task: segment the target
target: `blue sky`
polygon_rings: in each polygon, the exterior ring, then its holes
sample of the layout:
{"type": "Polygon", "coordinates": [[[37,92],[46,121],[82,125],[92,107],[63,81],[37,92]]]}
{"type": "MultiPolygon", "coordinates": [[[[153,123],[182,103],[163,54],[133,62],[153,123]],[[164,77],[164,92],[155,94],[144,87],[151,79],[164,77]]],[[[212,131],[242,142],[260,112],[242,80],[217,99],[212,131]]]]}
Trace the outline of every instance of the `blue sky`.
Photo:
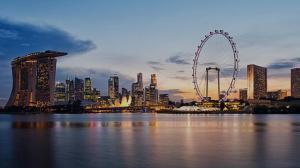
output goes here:
{"type": "MultiPolygon", "coordinates": [[[[270,81],[268,87],[272,89],[289,89],[289,69],[298,65],[300,54],[300,17],[300,1],[295,0],[283,1],[276,0],[204,1],[197,0],[193,1],[175,0],[171,1],[163,0],[130,0],[126,1],[122,0],[107,1],[97,0],[81,1],[77,0],[69,1],[56,0],[46,1],[31,0],[21,1],[14,0],[6,1],[0,0],[0,62],[1,66],[0,83],[3,84],[0,91],[0,99],[5,101],[10,93],[11,86],[9,61],[14,57],[26,54],[34,50],[43,50],[48,49],[64,50],[71,53],[64,58],[59,59],[58,64],[57,80],[62,80],[68,76],[91,76],[94,80],[94,87],[100,88],[104,95],[107,91],[107,79],[110,74],[117,73],[121,76],[123,87],[130,88],[130,83],[134,81],[137,73],[143,72],[145,83],[149,81],[150,73],[158,73],[160,89],[171,93],[174,98],[195,98],[191,81],[191,64],[196,47],[205,34],[216,29],[223,29],[229,32],[234,38],[240,51],[241,69],[246,65],[252,63],[271,68],[268,73],[270,81]],[[282,81],[275,83],[271,80],[282,81]]],[[[206,48],[211,50],[210,54],[218,55],[221,50],[214,48],[213,43],[206,48]]],[[[236,88],[246,88],[244,77],[241,72],[240,81],[236,88]]],[[[215,42],[218,48],[225,41],[215,42]]]]}

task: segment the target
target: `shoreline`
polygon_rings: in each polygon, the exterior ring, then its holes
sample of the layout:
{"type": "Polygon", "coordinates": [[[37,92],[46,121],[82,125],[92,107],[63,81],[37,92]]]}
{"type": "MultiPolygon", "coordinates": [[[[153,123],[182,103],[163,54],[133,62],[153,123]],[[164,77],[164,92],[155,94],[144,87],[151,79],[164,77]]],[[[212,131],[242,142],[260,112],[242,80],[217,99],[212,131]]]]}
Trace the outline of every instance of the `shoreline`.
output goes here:
{"type": "Polygon", "coordinates": [[[167,110],[169,111],[165,111],[147,112],[139,112],[141,111],[133,112],[127,112],[129,111],[124,112],[120,111],[106,112],[80,112],[76,113],[68,112],[0,112],[0,115],[34,115],[45,114],[49,115],[56,114],[122,114],[120,113],[127,114],[138,114],[136,113],[143,114],[300,114],[300,111],[295,113],[296,112],[288,112],[290,113],[280,111],[268,112],[256,112],[236,111],[177,111],[167,110]]]}

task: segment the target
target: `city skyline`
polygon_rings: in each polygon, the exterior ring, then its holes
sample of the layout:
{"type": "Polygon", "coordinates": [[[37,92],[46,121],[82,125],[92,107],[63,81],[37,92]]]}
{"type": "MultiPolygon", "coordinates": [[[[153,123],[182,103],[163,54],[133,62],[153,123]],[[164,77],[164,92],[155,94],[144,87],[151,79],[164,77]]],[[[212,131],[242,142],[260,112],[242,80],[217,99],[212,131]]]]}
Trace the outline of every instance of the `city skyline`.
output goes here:
{"type": "MultiPolygon", "coordinates": [[[[193,53],[203,36],[209,31],[216,29],[223,29],[231,33],[237,43],[242,64],[240,74],[237,81],[237,88],[243,88],[247,87],[245,71],[247,64],[256,64],[268,68],[268,90],[286,89],[290,91],[290,69],[298,66],[300,52],[297,45],[300,41],[299,27],[297,15],[297,2],[290,3],[268,1],[247,3],[231,2],[219,4],[191,1],[189,3],[177,1],[170,3],[154,1],[150,2],[137,2],[129,4],[91,1],[84,4],[76,2],[42,3],[34,3],[26,9],[21,9],[23,2],[3,3],[0,21],[0,51],[2,68],[0,81],[2,85],[0,99],[6,102],[9,96],[12,84],[10,62],[13,58],[37,51],[41,51],[49,49],[65,51],[70,54],[58,62],[57,81],[64,81],[67,75],[83,78],[89,75],[105,95],[106,93],[107,80],[110,75],[117,73],[120,77],[120,87],[130,88],[135,79],[137,72],[141,72],[148,78],[153,73],[158,74],[159,82],[159,89],[169,93],[172,98],[196,99],[191,78],[191,68],[193,53]],[[75,14],[80,5],[85,11],[89,8],[97,8],[94,13],[75,14]],[[43,12],[37,17],[34,12],[30,12],[33,8],[38,10],[55,11],[51,12],[43,12]],[[61,3],[68,7],[68,9],[61,9],[61,3]],[[241,16],[237,16],[233,14],[242,11],[241,16]],[[32,38],[36,34],[42,36],[39,38],[32,38]],[[5,47],[8,41],[11,47],[5,47]],[[48,42],[46,37],[53,37],[48,42]],[[57,21],[57,15],[61,18],[57,21]],[[236,22],[242,23],[236,26],[236,22]],[[100,21],[95,23],[94,20],[100,21]]],[[[215,45],[207,46],[214,49],[215,45]]]]}

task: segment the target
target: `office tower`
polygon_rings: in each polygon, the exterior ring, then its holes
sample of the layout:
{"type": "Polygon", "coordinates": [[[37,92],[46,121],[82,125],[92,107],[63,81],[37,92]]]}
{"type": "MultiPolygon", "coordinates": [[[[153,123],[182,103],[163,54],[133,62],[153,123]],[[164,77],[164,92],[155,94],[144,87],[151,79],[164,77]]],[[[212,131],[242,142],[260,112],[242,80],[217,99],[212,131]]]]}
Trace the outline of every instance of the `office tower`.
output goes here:
{"type": "Polygon", "coordinates": [[[158,93],[157,84],[156,74],[151,74],[151,83],[149,88],[150,90],[150,105],[157,105],[158,103],[158,95],[159,97],[158,93]]]}
{"type": "Polygon", "coordinates": [[[101,95],[100,90],[99,90],[95,88],[93,88],[92,95],[92,100],[95,102],[97,102],[101,95]]]}
{"type": "Polygon", "coordinates": [[[74,88],[75,94],[75,100],[80,100],[81,102],[84,98],[84,81],[81,79],[75,77],[75,90],[74,88]]]}
{"type": "Polygon", "coordinates": [[[23,57],[18,57],[14,59],[11,63],[12,67],[13,79],[13,86],[11,94],[6,106],[21,106],[25,107],[27,106],[44,107],[48,106],[53,105],[54,101],[55,91],[55,84],[56,62],[56,57],[67,55],[67,53],[52,51],[48,50],[48,51],[29,54],[23,57]]]}
{"type": "Polygon", "coordinates": [[[138,88],[141,92],[143,89],[143,80],[142,73],[138,73],[137,76],[137,80],[138,88]]]}
{"type": "Polygon", "coordinates": [[[55,85],[55,101],[54,99],[55,104],[59,105],[61,104],[65,104],[66,102],[66,86],[65,84],[61,82],[57,82],[55,85]]]}
{"type": "Polygon", "coordinates": [[[74,102],[75,98],[74,89],[74,81],[69,79],[67,79],[66,82],[66,101],[71,103],[74,102]]]}
{"type": "Polygon", "coordinates": [[[84,79],[84,100],[92,100],[92,82],[90,78],[88,77],[84,79]]]}
{"type": "Polygon", "coordinates": [[[137,82],[133,83],[132,84],[132,105],[135,106],[142,106],[144,101],[144,93],[143,84],[142,73],[138,73],[137,76],[137,82]]]}
{"type": "Polygon", "coordinates": [[[155,86],[156,88],[157,84],[157,81],[156,74],[151,74],[151,84],[155,86]]]}
{"type": "Polygon", "coordinates": [[[258,66],[253,64],[247,66],[247,74],[248,90],[247,95],[248,93],[248,99],[257,99],[266,98],[267,96],[267,68],[258,66]]]}
{"type": "Polygon", "coordinates": [[[108,96],[110,96],[112,98],[119,98],[119,79],[117,75],[113,75],[115,76],[111,76],[108,81],[108,96]]]}
{"type": "Polygon", "coordinates": [[[269,99],[276,100],[280,100],[285,98],[286,96],[287,98],[287,91],[285,90],[279,90],[275,91],[271,91],[267,92],[267,98],[269,99]]]}
{"type": "Polygon", "coordinates": [[[145,90],[145,94],[144,98],[145,97],[144,103],[147,107],[148,106],[151,104],[150,101],[150,87],[148,86],[146,86],[144,90],[145,90]]]}
{"type": "Polygon", "coordinates": [[[243,88],[245,89],[240,89],[239,92],[239,99],[245,101],[247,101],[247,96],[248,98],[247,93],[247,88],[243,88]]]}
{"type": "Polygon", "coordinates": [[[295,98],[300,98],[300,68],[295,68],[291,69],[291,96],[295,98]]]}
{"type": "Polygon", "coordinates": [[[161,94],[160,93],[159,98],[160,105],[168,106],[169,104],[169,95],[167,94],[161,94]]]}

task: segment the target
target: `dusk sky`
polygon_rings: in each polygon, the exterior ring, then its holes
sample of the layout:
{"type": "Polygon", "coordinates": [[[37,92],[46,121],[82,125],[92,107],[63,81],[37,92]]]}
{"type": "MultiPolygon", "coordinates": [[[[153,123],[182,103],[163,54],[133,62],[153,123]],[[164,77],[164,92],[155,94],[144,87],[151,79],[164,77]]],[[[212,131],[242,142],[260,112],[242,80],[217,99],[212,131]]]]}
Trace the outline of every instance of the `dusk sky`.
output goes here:
{"type": "MultiPolygon", "coordinates": [[[[84,1],[74,0],[70,1],[54,0],[48,1],[30,0],[22,1],[12,0],[8,1],[0,0],[0,63],[1,67],[0,76],[0,99],[3,105],[10,95],[12,82],[10,62],[15,57],[38,51],[55,50],[69,52],[67,56],[58,59],[57,70],[57,80],[62,81],[69,77],[82,77],[90,76],[93,80],[93,87],[101,89],[102,95],[107,95],[107,78],[114,73],[119,74],[121,87],[131,88],[131,83],[135,81],[137,72],[143,72],[145,84],[149,83],[151,73],[158,73],[158,87],[163,92],[171,94],[171,98],[181,99],[179,98],[191,99],[196,98],[191,78],[194,53],[204,35],[216,29],[222,29],[230,33],[234,38],[239,52],[241,72],[236,87],[237,89],[247,87],[245,79],[245,68],[247,64],[255,64],[268,67],[268,90],[283,89],[290,90],[290,69],[294,67],[300,67],[300,7],[300,1],[295,0],[283,1],[278,0],[226,1],[202,1],[198,0],[192,1],[174,0],[170,1],[164,0],[120,0],[108,1],[94,0],[84,1]]],[[[221,51],[212,45],[207,44],[208,48],[212,50],[211,54],[216,55],[221,51]]],[[[220,44],[228,42],[223,39],[220,44]]],[[[229,52],[228,57],[232,57],[229,52]]]]}

